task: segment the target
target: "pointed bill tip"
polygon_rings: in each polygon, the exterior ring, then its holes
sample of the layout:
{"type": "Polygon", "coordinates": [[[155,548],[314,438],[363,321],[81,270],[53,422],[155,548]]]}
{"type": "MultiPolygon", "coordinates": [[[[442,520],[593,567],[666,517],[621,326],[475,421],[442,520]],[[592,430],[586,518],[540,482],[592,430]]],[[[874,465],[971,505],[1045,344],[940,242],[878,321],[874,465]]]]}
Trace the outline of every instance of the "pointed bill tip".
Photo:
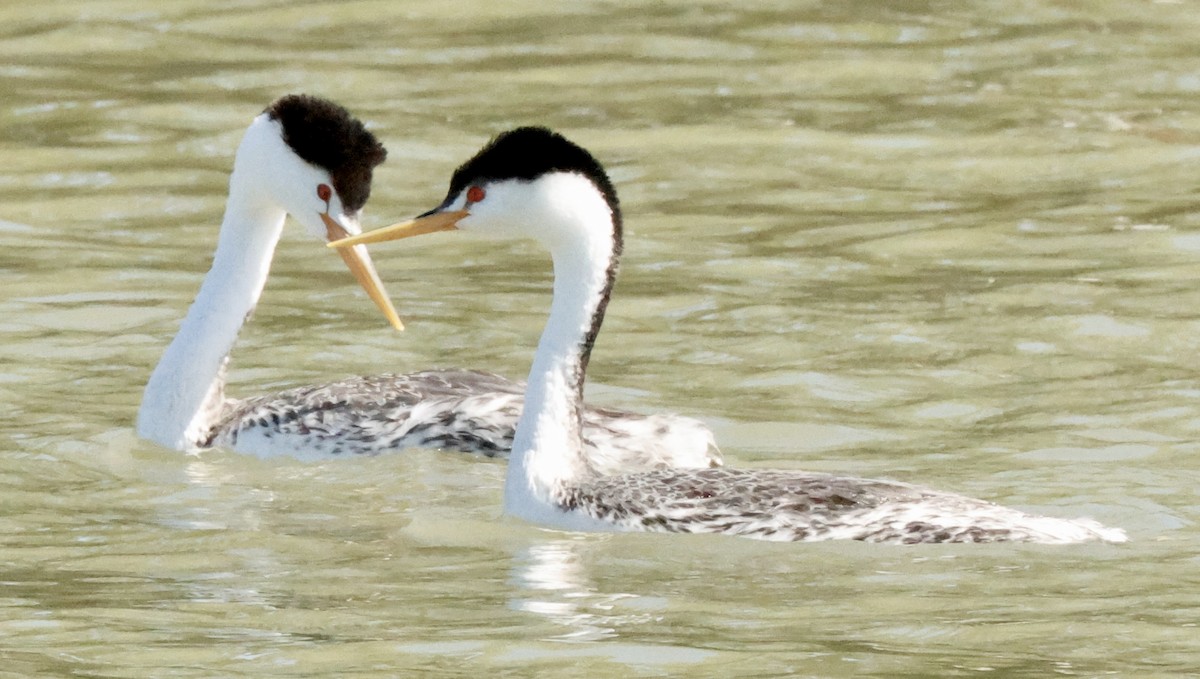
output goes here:
{"type": "MultiPolygon", "coordinates": [[[[377,273],[365,247],[347,247],[337,249],[339,254],[360,285],[384,315],[392,327],[398,331],[403,331],[404,327],[377,273]]],[[[327,238],[332,242],[350,235],[328,215],[322,214],[321,216],[327,227],[327,238]]]]}

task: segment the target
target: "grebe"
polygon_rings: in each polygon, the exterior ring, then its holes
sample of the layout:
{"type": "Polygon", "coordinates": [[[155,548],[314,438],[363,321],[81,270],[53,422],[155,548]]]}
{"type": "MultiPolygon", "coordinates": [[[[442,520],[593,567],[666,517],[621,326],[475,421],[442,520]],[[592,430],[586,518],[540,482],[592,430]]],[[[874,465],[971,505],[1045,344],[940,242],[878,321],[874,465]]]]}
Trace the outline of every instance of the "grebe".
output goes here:
{"type": "MultiPolygon", "coordinates": [[[[362,123],[337,104],[312,96],[290,95],[277,100],[252,122],[238,149],[230,182],[229,196],[213,264],[178,333],[165,352],[147,384],[136,424],[140,437],[186,452],[219,447],[264,457],[283,455],[311,459],[340,454],[374,454],[420,446],[492,455],[507,455],[523,398],[523,385],[493,374],[468,370],[431,370],[411,374],[357,377],[241,400],[224,398],[224,373],[233,344],[260,297],[287,213],[292,215],[311,235],[330,240],[359,232],[358,217],[369,196],[373,169],[384,160],[387,152],[362,123]]],[[[696,419],[667,415],[644,415],[587,408],[585,436],[594,455],[612,469],[715,466],[722,462],[711,432],[696,419]]],[[[339,250],[347,264],[395,328],[403,328],[363,246],[339,250]]]]}
{"type": "Polygon", "coordinates": [[[518,424],[505,486],[504,511],[528,521],[563,529],[719,533],[776,541],[843,539],[895,543],[1017,541],[1067,544],[1089,540],[1125,541],[1124,532],[1088,519],[1073,520],[1036,516],[981,500],[902,483],[804,472],[722,468],[637,471],[614,475],[600,474],[581,442],[582,389],[592,347],[604,317],[622,248],[622,218],[615,190],[601,165],[585,150],[546,128],[520,128],[498,136],[453,174],[447,198],[440,206],[412,221],[332,243],[333,247],[390,240],[441,230],[457,230],[510,238],[535,238],[550,250],[555,273],[551,309],[529,373],[525,407],[518,424]]]}

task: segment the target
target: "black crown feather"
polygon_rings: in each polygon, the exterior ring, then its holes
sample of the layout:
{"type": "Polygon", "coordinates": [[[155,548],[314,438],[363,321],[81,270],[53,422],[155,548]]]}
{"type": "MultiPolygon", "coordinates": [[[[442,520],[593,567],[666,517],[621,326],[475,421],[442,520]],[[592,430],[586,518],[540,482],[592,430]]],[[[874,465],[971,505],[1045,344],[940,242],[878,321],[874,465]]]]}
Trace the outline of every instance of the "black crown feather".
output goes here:
{"type": "Polygon", "coordinates": [[[616,191],[601,164],[586,150],[557,133],[543,127],[520,127],[498,135],[474,156],[455,171],[451,180],[448,199],[452,199],[470,184],[508,179],[532,180],[551,172],[578,173],[590,179],[602,193],[613,211],[613,217],[619,227],[621,217],[616,191]]]}
{"type": "Polygon", "coordinates": [[[366,127],[343,107],[323,98],[302,94],[284,96],[272,103],[265,111],[271,118],[280,122],[285,142],[304,160],[327,170],[332,178],[333,186],[348,211],[357,211],[365,205],[370,195],[373,168],[386,160],[386,149],[366,127]]]}

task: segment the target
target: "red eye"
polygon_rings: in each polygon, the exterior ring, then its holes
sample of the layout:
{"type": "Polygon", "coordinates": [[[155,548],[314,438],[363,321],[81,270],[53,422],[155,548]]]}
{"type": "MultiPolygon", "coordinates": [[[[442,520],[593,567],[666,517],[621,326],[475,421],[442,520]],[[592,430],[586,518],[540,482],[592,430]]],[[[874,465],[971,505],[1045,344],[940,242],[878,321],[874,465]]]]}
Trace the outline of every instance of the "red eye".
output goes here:
{"type": "Polygon", "coordinates": [[[326,184],[320,184],[317,188],[317,194],[320,200],[327,202],[331,199],[332,191],[330,187],[326,184]]]}
{"type": "Polygon", "coordinates": [[[477,203],[481,201],[485,198],[486,194],[485,190],[479,186],[471,186],[467,192],[467,201],[470,203],[477,203]]]}

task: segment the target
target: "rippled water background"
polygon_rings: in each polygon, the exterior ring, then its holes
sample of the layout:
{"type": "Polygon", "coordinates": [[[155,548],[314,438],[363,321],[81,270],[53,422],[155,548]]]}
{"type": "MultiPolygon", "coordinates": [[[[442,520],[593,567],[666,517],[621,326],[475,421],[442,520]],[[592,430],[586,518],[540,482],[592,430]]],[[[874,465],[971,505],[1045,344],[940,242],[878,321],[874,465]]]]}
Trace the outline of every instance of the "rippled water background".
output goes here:
{"type": "MultiPolygon", "coordinates": [[[[0,676],[158,677],[479,675],[902,676],[1186,676],[1200,669],[1200,507],[1194,490],[1200,473],[1200,284],[1200,15],[1192,2],[627,3],[433,2],[89,2],[0,5],[0,378],[0,676]],[[1058,516],[1089,515],[1129,530],[1129,545],[892,548],[854,544],[774,545],[711,537],[568,534],[542,531],[499,516],[503,464],[429,452],[308,464],[215,453],[191,458],[136,441],[130,430],[143,383],[207,270],[235,145],[252,116],[290,90],[330,95],[367,120],[391,149],[368,208],[368,227],[411,215],[439,203],[450,171],[494,133],[521,123],[549,124],[589,147],[610,167],[628,216],[627,259],[592,365],[594,401],[646,410],[678,410],[711,423],[731,464],[804,468],[920,482],[1058,516]]],[[[375,256],[410,330],[395,336],[328,252],[292,228],[281,245],[263,303],[235,351],[232,392],[243,394],[349,374],[462,364],[523,376],[548,303],[549,264],[534,246],[482,244],[450,235],[379,247],[375,256]]]]}

